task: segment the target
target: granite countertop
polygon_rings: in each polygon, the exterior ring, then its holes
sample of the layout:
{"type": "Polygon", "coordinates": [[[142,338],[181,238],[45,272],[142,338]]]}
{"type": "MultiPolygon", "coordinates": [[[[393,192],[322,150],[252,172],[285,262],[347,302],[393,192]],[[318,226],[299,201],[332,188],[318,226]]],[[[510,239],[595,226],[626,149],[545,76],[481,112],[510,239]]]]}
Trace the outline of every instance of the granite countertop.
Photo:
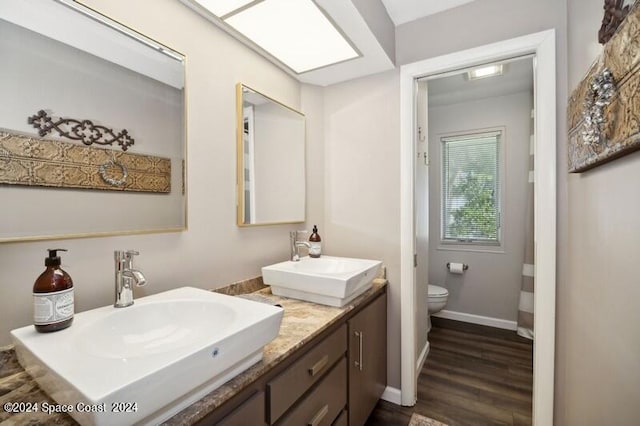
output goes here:
{"type": "MultiPolygon", "coordinates": [[[[222,293],[238,295],[251,292],[283,307],[284,313],[278,337],[264,347],[263,359],[242,373],[166,421],[165,425],[185,425],[197,422],[272,369],[290,355],[372,296],[382,291],[387,282],[382,277],[374,280],[372,288],[343,308],[338,308],[271,295],[270,287],[263,286],[260,279],[248,280],[240,284],[234,284],[218,291],[222,293]]],[[[9,402],[55,403],[20,366],[11,347],[0,348],[0,405],[9,402]]],[[[0,424],[25,425],[41,424],[64,425],[73,425],[77,424],[68,414],[51,414],[39,413],[12,414],[0,409],[0,424]]]]}

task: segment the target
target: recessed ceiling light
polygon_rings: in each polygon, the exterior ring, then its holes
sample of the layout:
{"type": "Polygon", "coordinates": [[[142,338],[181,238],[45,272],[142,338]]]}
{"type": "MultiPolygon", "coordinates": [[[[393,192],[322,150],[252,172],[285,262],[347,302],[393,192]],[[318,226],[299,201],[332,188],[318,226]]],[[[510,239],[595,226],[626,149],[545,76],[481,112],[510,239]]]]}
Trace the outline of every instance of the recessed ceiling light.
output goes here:
{"type": "Polygon", "coordinates": [[[467,73],[469,80],[473,80],[495,76],[502,75],[503,71],[503,67],[502,63],[497,65],[492,65],[479,68],[472,70],[467,73]]]}
{"type": "Polygon", "coordinates": [[[241,33],[297,73],[301,73],[329,65],[358,57],[358,53],[312,0],[264,0],[240,11],[227,18],[225,22],[241,33]]]}
{"type": "Polygon", "coordinates": [[[255,0],[197,0],[197,4],[198,3],[207,9],[215,15],[221,18],[238,9],[248,4],[253,2],[255,0]]]}

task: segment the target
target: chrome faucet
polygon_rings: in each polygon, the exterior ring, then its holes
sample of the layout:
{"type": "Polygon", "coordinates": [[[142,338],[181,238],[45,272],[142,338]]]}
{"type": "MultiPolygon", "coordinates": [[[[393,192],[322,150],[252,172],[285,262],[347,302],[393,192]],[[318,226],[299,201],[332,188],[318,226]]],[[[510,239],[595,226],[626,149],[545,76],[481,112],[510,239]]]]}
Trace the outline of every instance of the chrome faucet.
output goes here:
{"type": "Polygon", "coordinates": [[[146,279],[140,270],[133,269],[133,256],[140,253],[134,250],[120,251],[118,250],[114,252],[115,262],[115,298],[114,307],[119,308],[125,307],[133,305],[133,285],[140,286],[146,285],[146,279]]]}
{"type": "Polygon", "coordinates": [[[302,230],[298,231],[290,231],[290,244],[291,252],[290,261],[300,261],[299,251],[299,247],[302,246],[309,248],[311,247],[309,242],[303,241],[298,241],[298,233],[308,233],[308,230],[302,230]]]}

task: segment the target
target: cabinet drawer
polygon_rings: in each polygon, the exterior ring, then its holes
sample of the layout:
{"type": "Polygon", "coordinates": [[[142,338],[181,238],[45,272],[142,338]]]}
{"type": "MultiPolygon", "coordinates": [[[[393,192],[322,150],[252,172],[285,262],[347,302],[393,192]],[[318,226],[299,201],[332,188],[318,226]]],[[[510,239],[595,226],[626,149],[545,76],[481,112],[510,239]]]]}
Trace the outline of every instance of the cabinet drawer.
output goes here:
{"type": "Polygon", "coordinates": [[[216,424],[220,426],[234,426],[257,425],[265,425],[265,396],[264,392],[258,392],[229,414],[216,424]]]}
{"type": "Polygon", "coordinates": [[[296,362],[286,371],[268,383],[269,411],[270,424],[274,424],[294,402],[319,380],[320,380],[336,361],[345,354],[347,342],[347,325],[343,326],[320,343],[296,362]]]}
{"type": "Polygon", "coordinates": [[[303,399],[288,413],[283,418],[278,426],[298,426],[302,425],[315,426],[330,426],[336,418],[345,408],[347,399],[347,365],[346,358],[344,357],[324,379],[320,382],[316,388],[303,399]]]}

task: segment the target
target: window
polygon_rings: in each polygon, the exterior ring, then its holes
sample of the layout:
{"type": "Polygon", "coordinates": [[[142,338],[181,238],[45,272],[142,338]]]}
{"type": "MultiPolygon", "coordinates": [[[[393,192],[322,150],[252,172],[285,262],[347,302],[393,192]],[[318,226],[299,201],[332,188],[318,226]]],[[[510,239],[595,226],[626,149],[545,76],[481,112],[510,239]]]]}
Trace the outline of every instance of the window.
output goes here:
{"type": "Polygon", "coordinates": [[[500,147],[503,131],[490,131],[479,133],[451,136],[441,138],[442,146],[442,199],[441,236],[443,243],[500,245],[501,200],[500,193],[500,147]]]}

